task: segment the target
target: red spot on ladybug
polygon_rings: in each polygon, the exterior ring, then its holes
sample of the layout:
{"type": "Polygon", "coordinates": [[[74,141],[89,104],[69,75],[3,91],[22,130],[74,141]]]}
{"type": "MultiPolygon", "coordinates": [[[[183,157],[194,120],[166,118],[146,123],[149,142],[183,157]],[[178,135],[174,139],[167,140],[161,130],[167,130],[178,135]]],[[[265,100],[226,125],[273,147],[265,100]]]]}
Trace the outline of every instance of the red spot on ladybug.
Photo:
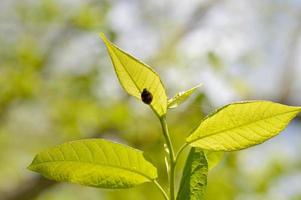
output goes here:
{"type": "Polygon", "coordinates": [[[151,103],[153,99],[153,95],[145,88],[144,88],[141,94],[141,98],[144,103],[147,104],[151,104],[151,103]]]}

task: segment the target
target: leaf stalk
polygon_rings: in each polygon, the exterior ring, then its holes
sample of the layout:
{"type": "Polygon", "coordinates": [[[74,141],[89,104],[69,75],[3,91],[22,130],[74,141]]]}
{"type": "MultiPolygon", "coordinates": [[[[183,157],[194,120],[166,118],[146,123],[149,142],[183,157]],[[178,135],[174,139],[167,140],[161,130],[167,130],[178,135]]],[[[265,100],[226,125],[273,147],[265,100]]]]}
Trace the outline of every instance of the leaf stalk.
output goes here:
{"type": "Polygon", "coordinates": [[[175,161],[175,157],[174,150],[170,137],[167,123],[165,114],[159,118],[160,120],[165,141],[168,150],[167,154],[169,155],[169,168],[168,172],[169,180],[169,184],[170,200],[175,200],[175,161]]]}
{"type": "Polygon", "coordinates": [[[160,184],[159,184],[157,180],[152,181],[154,182],[154,183],[161,192],[163,195],[165,199],[165,200],[169,200],[169,198],[167,194],[160,184]]]}

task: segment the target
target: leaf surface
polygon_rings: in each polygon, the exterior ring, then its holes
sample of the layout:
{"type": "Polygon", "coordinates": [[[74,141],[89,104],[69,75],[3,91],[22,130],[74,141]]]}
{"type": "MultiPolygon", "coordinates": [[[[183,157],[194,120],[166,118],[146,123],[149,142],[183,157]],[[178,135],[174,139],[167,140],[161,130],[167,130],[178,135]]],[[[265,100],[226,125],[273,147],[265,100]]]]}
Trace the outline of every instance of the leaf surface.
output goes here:
{"type": "Polygon", "coordinates": [[[202,200],[204,197],[205,192],[207,184],[208,167],[207,160],[206,160],[204,152],[200,149],[199,149],[192,147],[187,158],[182,177],[179,190],[177,197],[177,200],[202,200]]]}
{"type": "Polygon", "coordinates": [[[194,147],[198,147],[206,150],[219,151],[231,151],[243,149],[263,142],[278,134],[283,130],[284,130],[291,120],[301,111],[301,107],[295,107],[267,101],[248,101],[246,102],[239,102],[227,105],[205,118],[186,140],[187,143],[194,147]]]}
{"type": "Polygon", "coordinates": [[[65,181],[89,186],[105,188],[129,188],[145,182],[149,182],[157,178],[157,170],[152,164],[145,159],[142,152],[124,145],[100,139],[84,139],[65,143],[41,152],[36,156],[31,164],[28,168],[33,171],[37,172],[50,179],[57,181],[65,181]]]}
{"type": "Polygon", "coordinates": [[[153,69],[137,59],[131,55],[125,52],[112,43],[101,33],[100,35],[106,46],[114,67],[116,73],[120,83],[127,93],[141,100],[141,95],[144,89],[147,89],[148,92],[150,92],[153,98],[150,104],[151,108],[155,111],[158,116],[161,116],[165,114],[167,109],[167,97],[164,86],[157,73],[153,69]]]}
{"type": "Polygon", "coordinates": [[[186,91],[180,92],[177,94],[172,98],[168,100],[168,107],[169,109],[178,107],[178,106],[186,101],[198,88],[202,86],[202,84],[200,84],[186,91]]]}

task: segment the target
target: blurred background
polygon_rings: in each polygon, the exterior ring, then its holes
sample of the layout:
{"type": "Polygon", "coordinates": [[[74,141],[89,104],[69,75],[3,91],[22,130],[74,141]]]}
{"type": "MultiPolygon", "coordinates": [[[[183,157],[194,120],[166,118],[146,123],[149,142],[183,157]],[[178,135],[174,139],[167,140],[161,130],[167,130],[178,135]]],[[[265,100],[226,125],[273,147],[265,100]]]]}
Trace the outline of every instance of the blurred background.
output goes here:
{"type": "MultiPolygon", "coordinates": [[[[168,0],[22,0],[0,0],[0,200],[92,200],[96,199],[113,200],[144,200],[163,199],[157,188],[150,184],[145,184],[129,190],[105,190],[49,181],[26,169],[36,153],[48,147],[67,141],[90,137],[99,137],[114,140],[143,150],[160,171],[160,182],[166,186],[166,174],[164,169],[163,140],[159,122],[149,108],[126,94],[118,83],[104,45],[97,34],[102,31],[119,46],[154,67],[162,77],[170,97],[180,91],[188,89],[200,83],[205,84],[189,101],[169,113],[168,118],[173,141],[177,149],[183,143],[184,139],[205,115],[224,104],[239,100],[254,99],[270,100],[291,105],[301,105],[301,0],[254,0],[250,1],[232,0],[188,0],[184,1],[168,0]]],[[[226,154],[223,160],[209,175],[208,200],[301,200],[301,120],[299,115],[283,133],[263,144],[246,150],[226,154]]],[[[179,167],[177,173],[179,180],[181,172],[179,167]]]]}

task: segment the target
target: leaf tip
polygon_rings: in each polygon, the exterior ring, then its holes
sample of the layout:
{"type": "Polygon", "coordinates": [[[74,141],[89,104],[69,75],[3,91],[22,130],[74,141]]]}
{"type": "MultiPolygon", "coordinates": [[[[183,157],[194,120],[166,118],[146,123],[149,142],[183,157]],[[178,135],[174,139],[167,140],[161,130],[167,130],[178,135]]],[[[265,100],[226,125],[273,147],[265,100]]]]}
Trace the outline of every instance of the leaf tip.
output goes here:
{"type": "Polygon", "coordinates": [[[100,32],[99,35],[102,40],[106,40],[106,37],[104,33],[102,32],[100,32]]]}
{"type": "Polygon", "coordinates": [[[100,32],[99,35],[102,40],[105,44],[107,47],[107,45],[109,42],[109,41],[106,36],[103,32],[100,32]]]}
{"type": "Polygon", "coordinates": [[[204,86],[203,85],[203,83],[199,83],[199,84],[194,87],[197,88],[204,86]]]}
{"type": "Polygon", "coordinates": [[[38,155],[36,155],[32,161],[26,168],[28,170],[32,171],[36,171],[36,164],[35,166],[37,158],[38,155]]]}
{"type": "Polygon", "coordinates": [[[27,167],[26,169],[31,171],[35,171],[33,166],[32,163],[28,166],[27,167]]]}

